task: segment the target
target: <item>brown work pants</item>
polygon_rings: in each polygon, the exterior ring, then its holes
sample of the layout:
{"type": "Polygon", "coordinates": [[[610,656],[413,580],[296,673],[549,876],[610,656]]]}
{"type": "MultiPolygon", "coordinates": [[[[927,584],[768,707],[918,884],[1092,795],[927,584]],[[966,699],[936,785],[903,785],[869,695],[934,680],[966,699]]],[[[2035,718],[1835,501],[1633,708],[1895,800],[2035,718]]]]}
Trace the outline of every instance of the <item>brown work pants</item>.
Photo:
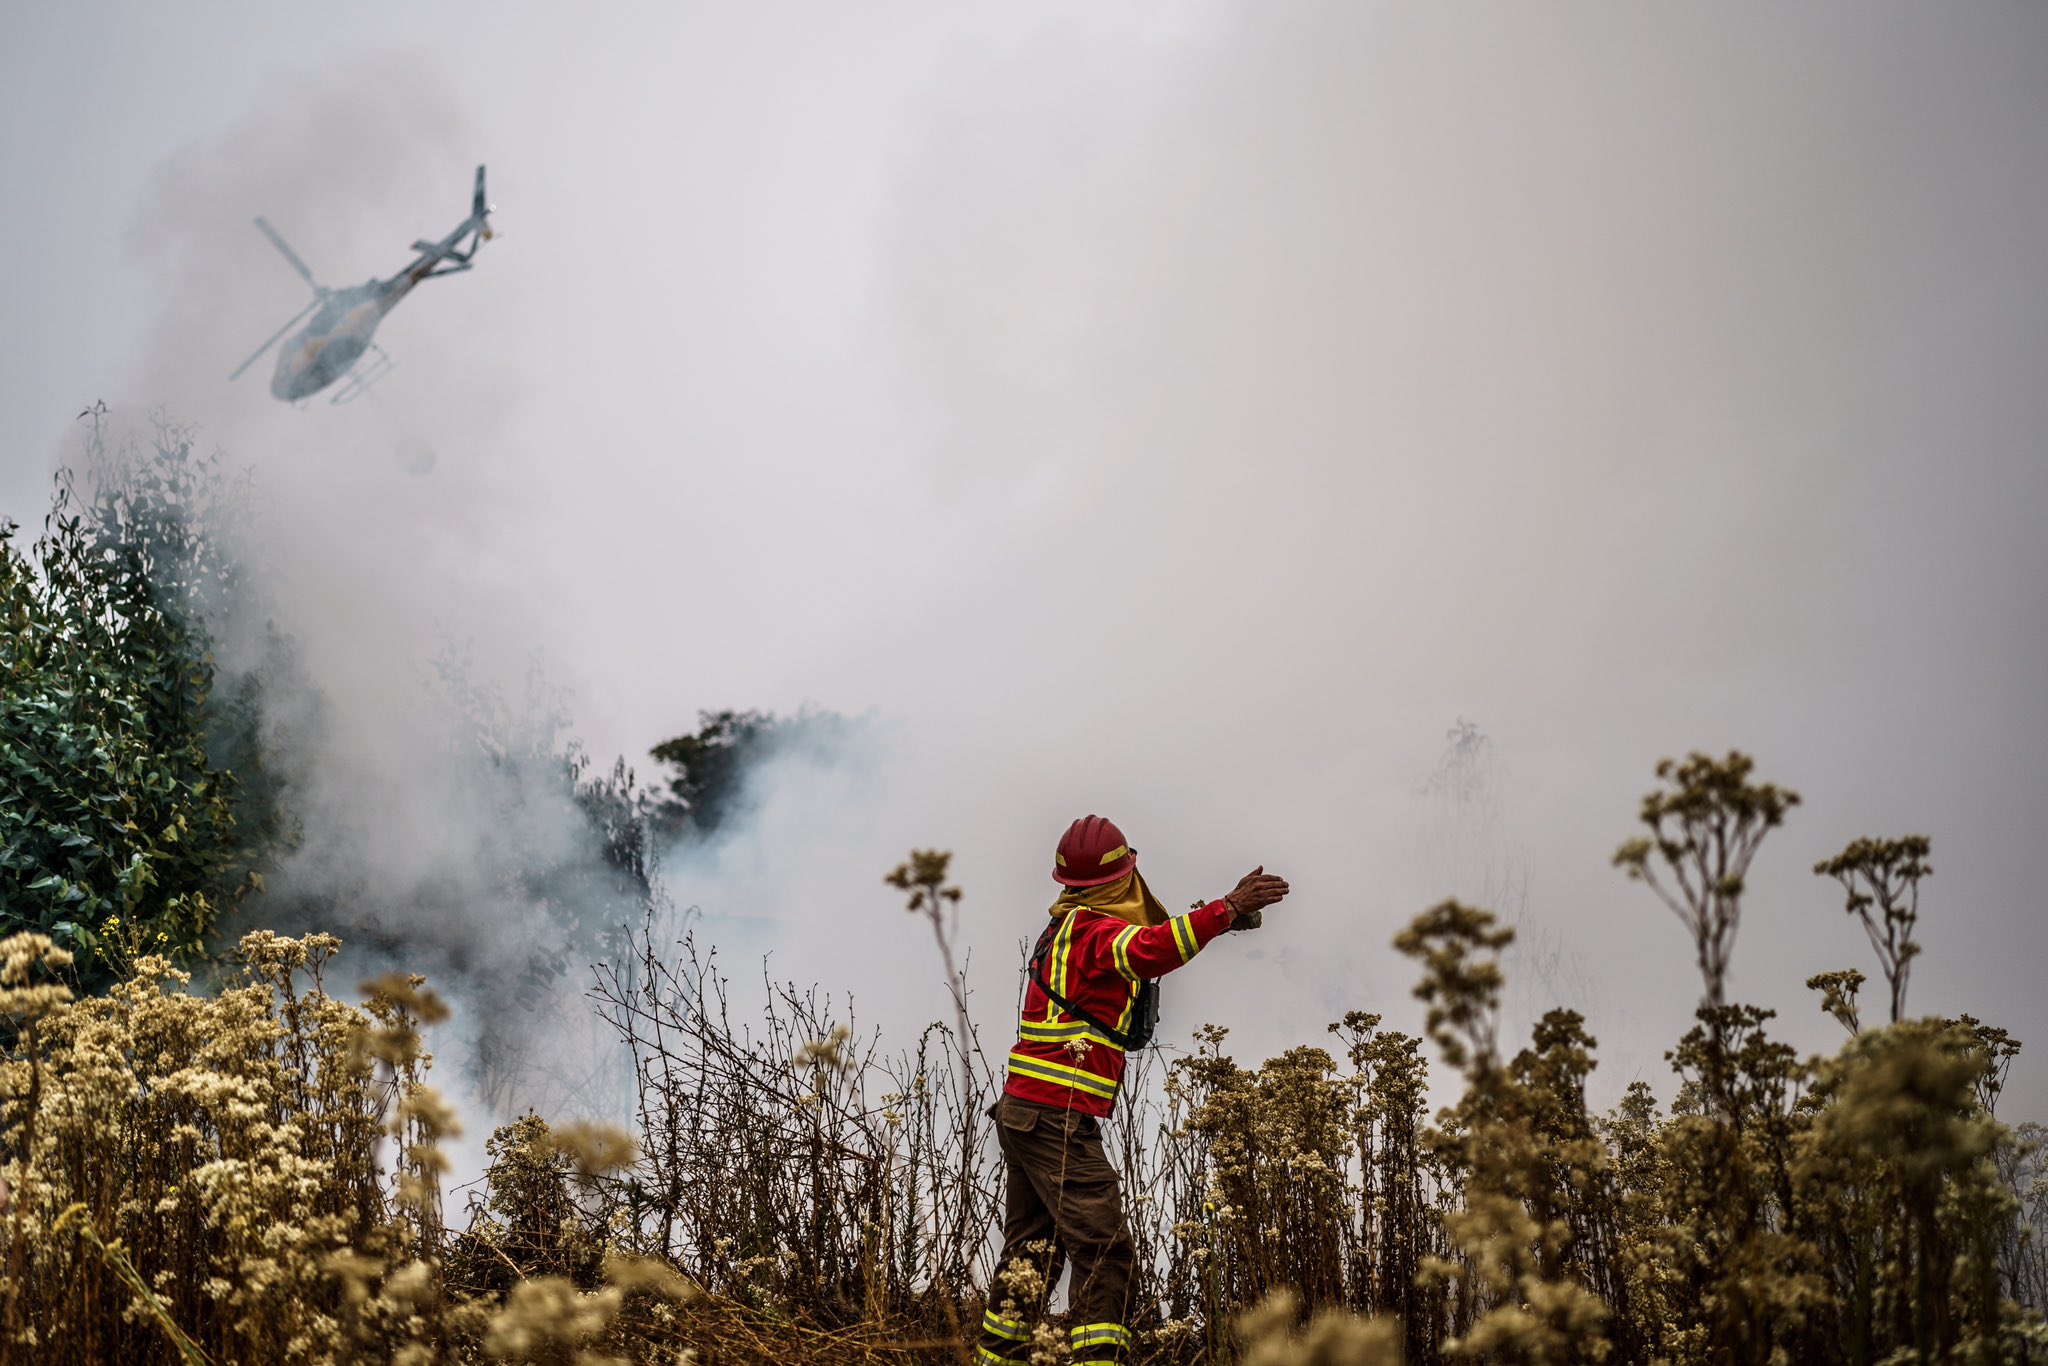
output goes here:
{"type": "Polygon", "coordinates": [[[1027,1360],[1030,1325],[1044,1314],[1044,1297],[1059,1277],[1063,1259],[1072,1263],[1069,1343],[1075,1363],[1124,1362],[1130,1337],[1125,1321],[1135,1260],[1133,1245],[1124,1220],[1119,1176],[1106,1157],[1098,1119],[1005,1096],[992,1111],[1006,1170],[1004,1241],[999,1270],[1022,1258],[1041,1272],[1042,1290],[1027,1303],[999,1278],[991,1285],[976,1360],[980,1364],[1027,1360]]]}

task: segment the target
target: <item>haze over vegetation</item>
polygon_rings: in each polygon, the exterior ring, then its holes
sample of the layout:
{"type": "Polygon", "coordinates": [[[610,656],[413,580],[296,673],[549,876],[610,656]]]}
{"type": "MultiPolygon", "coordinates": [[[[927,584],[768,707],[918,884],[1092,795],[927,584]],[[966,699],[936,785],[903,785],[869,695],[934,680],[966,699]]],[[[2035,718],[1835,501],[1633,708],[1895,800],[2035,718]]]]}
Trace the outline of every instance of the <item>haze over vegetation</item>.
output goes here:
{"type": "MultiPolygon", "coordinates": [[[[228,544],[237,490],[172,427],[145,446],[94,451],[87,485],[62,482],[43,536],[0,549],[8,701],[0,747],[12,797],[0,822],[0,985],[5,1343],[51,1361],[855,1361],[960,1359],[982,1303],[1032,1303],[1055,1269],[991,1265],[1000,1188],[984,1110],[1000,1079],[955,954],[963,901],[946,853],[922,849],[888,875],[948,968],[954,1015],[897,1041],[863,1028],[834,991],[768,979],[757,1007],[736,998],[709,925],[674,916],[660,890],[660,857],[749,818],[750,776],[783,754],[840,755],[859,728],[828,714],[719,713],[656,749],[675,772],[659,796],[637,789],[622,766],[593,776],[574,745],[446,665],[420,684],[442,721],[439,767],[501,841],[444,845],[453,872],[378,915],[381,877],[342,879],[307,850],[348,848],[300,798],[321,700],[281,631],[240,670],[224,666],[208,624],[211,603],[246,604],[245,567],[228,544]],[[390,970],[362,983],[359,1008],[329,990],[348,947],[320,923],[343,925],[378,958],[432,963],[476,1022],[451,1075],[492,1127],[479,1180],[446,1190],[463,1109],[428,1078],[451,1003],[419,973],[390,970]],[[234,930],[256,914],[303,922],[299,934],[234,930]]],[[[1415,916],[1392,943],[1413,965],[1447,1104],[1435,1112],[1424,1041],[1359,1008],[1254,1069],[1234,1060],[1227,1026],[1203,1025],[1191,1054],[1141,1057],[1114,1126],[1141,1266],[1130,1317],[1142,1362],[2021,1362],[2047,1349],[2048,1128],[1995,1118],[2021,1041],[1998,1024],[1907,1009],[1933,844],[1921,835],[1857,839],[1811,871],[1836,884],[1877,961],[1813,976],[1814,1006],[1849,1034],[1835,1055],[1807,1058],[1772,1033],[1779,1011],[1730,994],[1750,868],[1802,801],[1737,753],[1664,761],[1612,863],[1676,916],[1701,976],[1698,1022],[1666,1054],[1678,1083],[1668,1103],[1640,1080],[1605,1114],[1586,1100],[1599,1046],[1576,1010],[1545,1010],[1522,1049],[1503,1031],[1504,955],[1517,931],[1490,911],[1448,899],[1415,916]],[[1861,990],[1881,978],[1883,1015],[1861,990]]],[[[1461,723],[1425,791],[1456,813],[1485,800],[1485,736],[1461,723]]],[[[1067,1359],[1057,1334],[1032,1361],[1067,1359]]]]}

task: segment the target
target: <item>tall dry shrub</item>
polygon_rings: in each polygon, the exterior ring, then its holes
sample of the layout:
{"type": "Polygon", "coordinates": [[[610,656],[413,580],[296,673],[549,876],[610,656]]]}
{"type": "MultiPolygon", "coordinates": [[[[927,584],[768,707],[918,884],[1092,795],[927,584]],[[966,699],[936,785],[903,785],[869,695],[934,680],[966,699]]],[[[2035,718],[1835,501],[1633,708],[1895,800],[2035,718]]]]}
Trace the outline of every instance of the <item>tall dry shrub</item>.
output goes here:
{"type": "Polygon", "coordinates": [[[1712,1359],[1763,1362],[1792,1343],[1812,1340],[1823,1301],[1816,1251],[1790,1228],[1790,1140],[1798,1122],[1792,1108],[1804,1075],[1791,1050],[1770,1040],[1764,1027],[1776,1012],[1726,1001],[1726,981],[1740,923],[1749,871],[1765,838],[1800,800],[1796,793],[1753,778],[1754,760],[1733,751],[1720,760],[1701,753],[1657,765],[1660,787],[1643,797],[1640,819],[1650,834],[1624,842],[1613,861],[1633,879],[1645,882],[1678,919],[1692,940],[1705,992],[1696,1025],[1669,1056],[1682,1079],[1680,1104],[1663,1142],[1666,1226],[1658,1239],[1671,1263],[1666,1317],[1681,1325],[1665,1337],[1682,1361],[1707,1351],[1712,1359]]]}
{"type": "MultiPolygon", "coordinates": [[[[375,1282],[434,1248],[433,1140],[447,1123],[425,1088],[412,1006],[382,998],[367,1013],[328,996],[321,977],[337,942],[327,935],[289,941],[262,931],[242,939],[238,973],[210,998],[189,993],[187,975],[151,955],[105,997],[73,999],[60,987],[32,982],[34,971],[62,967],[62,953],[34,935],[0,942],[7,963],[0,1007],[14,1022],[17,1042],[0,1070],[0,1139],[12,1201],[5,1220],[7,1278],[5,1341],[47,1362],[161,1361],[344,1362],[362,1342],[372,1296],[351,1297],[348,1274],[354,1258],[376,1265],[375,1282]]],[[[417,1317],[388,1301],[374,1335],[381,1347],[404,1342],[417,1317]]]]}
{"type": "MultiPolygon", "coordinates": [[[[1532,1059],[1520,1084],[1499,1059],[1497,1014],[1502,978],[1497,957],[1514,935],[1485,912],[1448,901],[1426,912],[1396,939],[1396,947],[1421,962],[1426,972],[1415,993],[1428,1003],[1429,1034],[1451,1063],[1465,1068],[1467,1092],[1428,1139],[1462,1187],[1462,1206],[1445,1214],[1446,1231],[1458,1256],[1430,1258],[1420,1274],[1455,1289],[1457,1333],[1442,1344],[1447,1357],[1537,1365],[1606,1359],[1612,1349],[1604,1328],[1610,1309],[1589,1286],[1569,1211],[1604,1165],[1605,1155],[1584,1121],[1582,1100],[1569,1123],[1557,1119],[1572,1108],[1570,1097],[1553,1094],[1555,1084],[1581,1085],[1585,1066],[1573,1060],[1536,1079],[1532,1059]]],[[[1553,1043],[1591,1041],[1555,1022],[1553,1043]]]]}
{"type": "Polygon", "coordinates": [[[1446,1252],[1434,1161],[1424,1142],[1428,1073],[1417,1037],[1381,1028],[1381,1016],[1356,1010],[1328,1028],[1343,1041],[1350,1066],[1351,1114],[1359,1173],[1350,1303],[1359,1313],[1387,1316],[1400,1326],[1407,1357],[1420,1361],[1439,1349],[1443,1333],[1444,1299],[1441,1285],[1423,1283],[1420,1273],[1426,1259],[1446,1252]]]}
{"type": "Polygon", "coordinates": [[[996,1195],[984,1139],[967,1118],[991,1099],[971,1071],[956,1068],[957,1048],[936,1026],[911,1054],[885,1058],[820,994],[765,980],[763,1012],[752,1022],[734,1021],[715,953],[700,954],[689,939],[669,950],[642,931],[632,972],[602,967],[595,995],[633,1060],[643,1155],[612,1187],[631,1249],[672,1262],[715,1293],[767,1310],[836,1325],[906,1314],[952,1332],[963,1300],[977,1293],[987,1269],[996,1195]]]}
{"type": "Polygon", "coordinates": [[[1198,1051],[1174,1064],[1173,1094],[1187,1109],[1177,1132],[1192,1166],[1204,1179],[1202,1208],[1194,1226],[1204,1302],[1231,1306],[1260,1302],[1276,1289],[1289,1288],[1313,1308],[1347,1302],[1345,1275],[1352,1225],[1348,1172],[1353,1134],[1350,1098],[1327,1051],[1310,1047],[1294,1049],[1252,1071],[1238,1067],[1222,1050],[1226,1030],[1208,1025],[1198,1032],[1198,1051]]]}
{"type": "Polygon", "coordinates": [[[1911,1351],[1919,1361],[1990,1362],[2008,1359],[2007,1321],[1998,1281],[1998,1234],[2012,1202],[1991,1160],[2005,1134],[1977,1102],[1973,1088],[1989,1060],[1970,1031],[1952,1022],[1921,1019],[1865,1033],[1819,1070],[1813,1121],[1801,1134],[1793,1175],[1800,1222],[1834,1254],[1826,1259],[1836,1285],[1837,1337],[1849,1362],[1877,1360],[1882,1349],[1911,1351]]]}

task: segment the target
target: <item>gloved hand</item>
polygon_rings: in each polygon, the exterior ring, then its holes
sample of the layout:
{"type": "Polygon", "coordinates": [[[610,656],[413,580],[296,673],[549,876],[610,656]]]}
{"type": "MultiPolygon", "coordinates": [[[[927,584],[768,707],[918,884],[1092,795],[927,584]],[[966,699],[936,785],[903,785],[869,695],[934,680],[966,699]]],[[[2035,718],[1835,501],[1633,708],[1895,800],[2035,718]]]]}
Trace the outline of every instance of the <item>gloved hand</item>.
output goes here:
{"type": "Polygon", "coordinates": [[[1265,874],[1261,865],[1242,878],[1234,889],[1223,898],[1234,914],[1232,930],[1252,929],[1263,925],[1263,907],[1279,902],[1288,894],[1289,886],[1283,878],[1265,874]]]}

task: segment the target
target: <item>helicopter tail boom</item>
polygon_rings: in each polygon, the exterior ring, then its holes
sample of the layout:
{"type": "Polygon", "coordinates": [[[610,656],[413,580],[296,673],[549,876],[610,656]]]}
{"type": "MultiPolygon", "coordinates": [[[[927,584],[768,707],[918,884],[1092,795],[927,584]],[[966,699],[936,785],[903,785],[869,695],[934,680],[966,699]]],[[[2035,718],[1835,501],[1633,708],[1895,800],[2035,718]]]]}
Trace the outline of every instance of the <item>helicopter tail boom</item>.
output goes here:
{"type": "Polygon", "coordinates": [[[435,266],[428,274],[444,274],[466,269],[478,246],[493,236],[488,220],[492,209],[485,197],[485,167],[480,165],[477,170],[471,215],[438,243],[419,238],[412,245],[412,249],[420,254],[408,271],[419,271],[422,267],[435,266]]]}

